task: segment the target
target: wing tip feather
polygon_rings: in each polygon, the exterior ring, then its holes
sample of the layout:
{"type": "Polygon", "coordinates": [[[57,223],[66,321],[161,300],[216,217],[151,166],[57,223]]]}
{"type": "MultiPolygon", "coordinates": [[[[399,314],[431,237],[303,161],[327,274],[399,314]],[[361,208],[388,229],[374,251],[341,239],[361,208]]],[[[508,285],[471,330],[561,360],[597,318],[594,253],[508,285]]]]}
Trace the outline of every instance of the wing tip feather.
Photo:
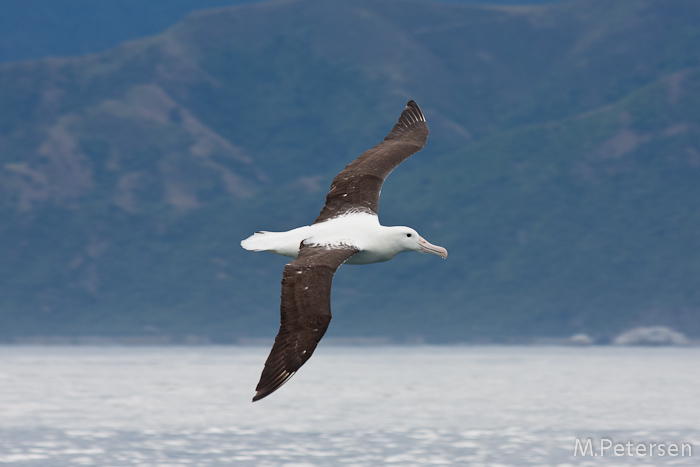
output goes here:
{"type": "Polygon", "coordinates": [[[405,111],[408,110],[413,118],[415,119],[415,124],[419,121],[426,122],[426,119],[422,111],[416,102],[412,99],[407,102],[406,106],[405,111]]]}
{"type": "MultiPolygon", "coordinates": [[[[424,139],[427,139],[427,122],[425,116],[417,103],[413,100],[409,100],[406,105],[393,129],[385,139],[385,141],[403,138],[412,133],[414,129],[418,129],[424,131],[425,133],[424,139]]],[[[424,140],[422,143],[425,144],[424,140]]]]}
{"type": "Polygon", "coordinates": [[[256,393],[251,402],[255,402],[264,398],[275,392],[291,379],[297,371],[288,372],[284,369],[273,381],[264,385],[264,387],[260,387],[260,383],[256,389],[256,393]]]}

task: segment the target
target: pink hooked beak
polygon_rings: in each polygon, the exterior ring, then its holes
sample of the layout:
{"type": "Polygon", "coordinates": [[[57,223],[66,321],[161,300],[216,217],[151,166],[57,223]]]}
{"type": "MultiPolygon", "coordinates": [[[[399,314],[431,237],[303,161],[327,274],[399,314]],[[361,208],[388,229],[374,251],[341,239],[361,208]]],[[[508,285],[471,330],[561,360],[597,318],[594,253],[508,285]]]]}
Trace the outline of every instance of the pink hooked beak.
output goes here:
{"type": "Polygon", "coordinates": [[[446,249],[440,246],[434,245],[430,243],[423,238],[419,236],[419,245],[421,252],[434,254],[446,259],[448,253],[446,249]]]}

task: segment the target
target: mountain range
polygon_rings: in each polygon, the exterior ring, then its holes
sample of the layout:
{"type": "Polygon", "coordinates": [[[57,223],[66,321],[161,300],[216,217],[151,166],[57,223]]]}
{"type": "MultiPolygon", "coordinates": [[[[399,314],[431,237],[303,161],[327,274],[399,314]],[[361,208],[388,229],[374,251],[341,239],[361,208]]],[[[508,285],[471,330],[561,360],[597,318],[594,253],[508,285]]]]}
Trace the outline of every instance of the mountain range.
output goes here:
{"type": "Polygon", "coordinates": [[[164,32],[91,55],[0,64],[0,335],[4,338],[35,335],[204,335],[218,342],[275,334],[278,323],[279,282],[285,258],[242,251],[238,242],[256,230],[285,230],[314,221],[333,176],[363,151],[381,141],[411,97],[421,105],[432,131],[426,148],[399,167],[385,183],[379,216],[385,225],[409,225],[451,253],[446,262],[424,255],[401,255],[387,264],[341,268],[335,278],[330,336],[385,336],[441,342],[508,340],[585,332],[604,342],[626,328],[647,324],[669,325],[692,335],[700,335],[700,294],[695,282],[700,265],[700,26],[700,11],[695,0],[592,0],[525,6],[447,4],[409,0],[354,1],[284,0],[197,11],[164,32]]]}

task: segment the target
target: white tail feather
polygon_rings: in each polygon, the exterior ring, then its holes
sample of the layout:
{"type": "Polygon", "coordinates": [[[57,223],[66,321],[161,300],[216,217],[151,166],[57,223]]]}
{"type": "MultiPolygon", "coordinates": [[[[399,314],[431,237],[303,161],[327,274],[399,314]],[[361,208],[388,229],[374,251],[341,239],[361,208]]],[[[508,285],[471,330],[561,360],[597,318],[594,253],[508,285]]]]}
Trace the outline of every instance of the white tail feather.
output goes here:
{"type": "Polygon", "coordinates": [[[299,243],[307,237],[308,226],[285,232],[273,232],[265,231],[257,232],[240,243],[244,249],[252,251],[265,251],[289,257],[295,257],[298,255],[299,243]]]}
{"type": "Polygon", "coordinates": [[[268,235],[275,232],[260,231],[255,233],[251,236],[246,239],[242,240],[240,243],[243,248],[250,251],[267,251],[270,247],[270,241],[273,235],[268,235]]]}

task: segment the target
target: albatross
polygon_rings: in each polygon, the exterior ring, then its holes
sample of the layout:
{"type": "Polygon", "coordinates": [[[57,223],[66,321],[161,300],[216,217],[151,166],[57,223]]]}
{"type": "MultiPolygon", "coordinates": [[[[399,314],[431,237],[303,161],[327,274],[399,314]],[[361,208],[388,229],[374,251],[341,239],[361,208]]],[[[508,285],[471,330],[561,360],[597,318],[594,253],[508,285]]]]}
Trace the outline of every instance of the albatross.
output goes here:
{"type": "Polygon", "coordinates": [[[331,284],[336,270],[343,264],[365,264],[388,261],[399,253],[411,251],[434,254],[445,259],[448,253],[445,248],[429,243],[412,228],[400,226],[381,226],[378,219],[378,203],[383,181],[399,164],[425,146],[429,131],[424,114],[414,101],[410,100],[391,131],[381,143],[365,152],[341,171],[333,180],[322,211],[313,224],[284,232],[259,231],[240,243],[245,250],[264,251],[295,258],[285,266],[282,279],[280,328],[259,380],[253,402],[268,396],[288,381],[311,356],[326,331],[331,320],[331,284]]]}

